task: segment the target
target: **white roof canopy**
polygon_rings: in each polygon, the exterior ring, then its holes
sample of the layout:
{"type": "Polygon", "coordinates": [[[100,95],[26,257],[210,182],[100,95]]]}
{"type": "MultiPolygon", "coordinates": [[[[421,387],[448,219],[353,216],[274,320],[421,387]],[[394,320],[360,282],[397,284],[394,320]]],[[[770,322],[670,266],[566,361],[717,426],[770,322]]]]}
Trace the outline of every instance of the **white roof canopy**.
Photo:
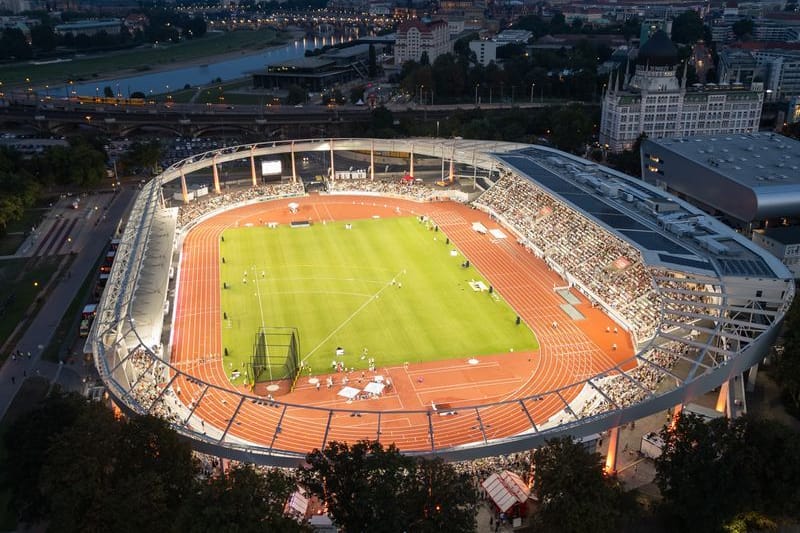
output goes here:
{"type": "Polygon", "coordinates": [[[530,490],[520,477],[515,473],[508,471],[503,471],[491,475],[481,483],[483,487],[492,500],[502,512],[506,512],[516,504],[523,503],[529,498],[530,490]]]}

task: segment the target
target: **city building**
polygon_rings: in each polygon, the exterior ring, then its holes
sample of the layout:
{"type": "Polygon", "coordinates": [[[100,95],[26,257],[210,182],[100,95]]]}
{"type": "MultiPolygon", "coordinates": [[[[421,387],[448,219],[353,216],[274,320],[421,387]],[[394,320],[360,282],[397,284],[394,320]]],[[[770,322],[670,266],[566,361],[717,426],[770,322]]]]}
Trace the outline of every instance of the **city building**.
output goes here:
{"type": "Polygon", "coordinates": [[[9,11],[13,13],[19,13],[44,8],[45,2],[41,0],[0,0],[0,9],[9,11]]]}
{"type": "Polygon", "coordinates": [[[781,43],[761,41],[757,42],[753,41],[739,44],[738,46],[726,49],[720,54],[719,71],[719,77],[720,81],[729,83],[739,81],[745,83],[755,78],[763,80],[767,101],[785,100],[800,95],[800,43],[781,43]]]}
{"type": "Polygon", "coordinates": [[[526,44],[533,35],[532,32],[525,30],[504,30],[495,36],[493,40],[501,45],[513,43],[520,44],[526,44]]]}
{"type": "Polygon", "coordinates": [[[56,25],[54,28],[55,34],[65,35],[69,34],[76,35],[84,35],[91,36],[101,32],[104,32],[110,35],[115,35],[120,33],[123,22],[119,19],[93,19],[91,20],[85,20],[56,25]]]}
{"type": "Polygon", "coordinates": [[[788,124],[792,124],[800,122],[800,96],[796,96],[791,98],[790,98],[788,107],[786,115],[786,121],[788,124]]]}
{"type": "Polygon", "coordinates": [[[418,20],[409,20],[400,25],[397,32],[394,50],[395,56],[395,64],[400,65],[408,61],[420,61],[423,53],[427,53],[428,59],[431,65],[438,56],[452,51],[453,44],[450,39],[447,22],[439,20],[426,24],[418,20]]]}
{"type": "Polygon", "coordinates": [[[753,19],[753,32],[752,39],[756,41],[789,42],[795,42],[800,40],[800,13],[768,12],[757,18],[753,18],[740,13],[727,15],[713,22],[711,26],[712,39],[715,43],[722,44],[733,42],[736,37],[733,31],[733,25],[740,20],[753,19]]]}
{"type": "Polygon", "coordinates": [[[742,229],[747,233],[755,229],[787,224],[800,215],[800,141],[773,133],[752,133],[697,136],[679,139],[647,139],[641,144],[642,176],[645,181],[662,187],[720,217],[730,225],[742,229]]]}
{"type": "Polygon", "coordinates": [[[750,51],[734,48],[726,48],[720,52],[718,59],[718,78],[721,82],[732,83],[739,82],[747,85],[757,77],[763,79],[764,69],[758,65],[755,59],[750,51]]]}
{"type": "Polygon", "coordinates": [[[611,73],[603,99],[599,140],[609,151],[616,152],[631,148],[642,132],[652,139],[713,134],[751,133],[758,130],[763,100],[763,84],[754,82],[747,86],[741,84],[733,86],[710,84],[687,88],[685,64],[683,81],[679,81],[677,75],[678,62],[676,48],[664,31],[659,30],[640,48],[636,59],[635,72],[630,76],[628,68],[622,80],[611,73]]]}
{"type": "MultiPolygon", "coordinates": [[[[298,58],[268,65],[266,72],[258,72],[253,74],[253,88],[276,89],[282,90],[294,85],[302,87],[309,91],[321,91],[341,83],[345,83],[358,78],[366,79],[368,74],[369,48],[371,44],[359,44],[343,48],[334,48],[318,56],[298,58]]],[[[373,44],[376,48],[376,53],[383,53],[379,46],[373,44]]]]}
{"type": "Polygon", "coordinates": [[[783,227],[772,227],[761,230],[754,231],[752,237],[753,241],[779,259],[791,271],[795,278],[800,278],[800,226],[785,226],[783,227]]]}
{"type": "Polygon", "coordinates": [[[492,62],[496,61],[496,53],[498,46],[503,46],[496,42],[489,40],[476,40],[474,41],[470,41],[469,46],[470,50],[475,53],[477,62],[484,66],[488,65],[492,62]]]}

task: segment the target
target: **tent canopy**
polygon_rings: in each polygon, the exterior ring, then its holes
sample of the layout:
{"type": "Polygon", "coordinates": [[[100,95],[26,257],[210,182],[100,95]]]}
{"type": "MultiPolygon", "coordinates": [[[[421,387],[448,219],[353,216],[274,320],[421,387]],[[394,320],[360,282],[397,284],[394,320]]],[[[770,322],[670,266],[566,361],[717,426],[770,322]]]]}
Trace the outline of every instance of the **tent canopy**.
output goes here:
{"type": "Polygon", "coordinates": [[[358,395],[361,391],[359,389],[352,387],[346,386],[341,389],[337,394],[346,398],[351,399],[358,395]]]}
{"type": "Polygon", "coordinates": [[[508,471],[502,471],[491,475],[481,483],[483,487],[492,500],[502,512],[506,512],[515,505],[525,503],[528,499],[530,494],[530,490],[520,477],[515,473],[508,471]]]}
{"type": "Polygon", "coordinates": [[[383,383],[374,382],[370,382],[365,386],[364,391],[369,393],[378,395],[381,394],[385,386],[383,383]]]}

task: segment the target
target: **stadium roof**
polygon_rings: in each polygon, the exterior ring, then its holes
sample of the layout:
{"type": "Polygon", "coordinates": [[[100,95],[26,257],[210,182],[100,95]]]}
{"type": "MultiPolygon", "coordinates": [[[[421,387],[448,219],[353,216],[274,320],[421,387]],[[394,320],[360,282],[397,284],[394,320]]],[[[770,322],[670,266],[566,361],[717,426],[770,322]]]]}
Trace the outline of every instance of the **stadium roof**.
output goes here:
{"type": "Polygon", "coordinates": [[[786,271],[779,262],[764,258],[750,241],[733,233],[720,222],[696,208],[650,185],[579,158],[566,158],[562,152],[549,153],[538,147],[495,155],[519,174],[528,178],[633,245],[640,250],[646,263],[655,266],[713,272],[726,276],[782,276],[786,271]]]}

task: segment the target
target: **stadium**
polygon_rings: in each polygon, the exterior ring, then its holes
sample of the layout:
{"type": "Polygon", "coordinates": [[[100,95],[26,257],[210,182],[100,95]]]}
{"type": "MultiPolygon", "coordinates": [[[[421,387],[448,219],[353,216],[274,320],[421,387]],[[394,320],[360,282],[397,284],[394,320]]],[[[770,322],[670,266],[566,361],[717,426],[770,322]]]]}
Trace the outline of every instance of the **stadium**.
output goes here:
{"type": "Polygon", "coordinates": [[[743,371],[753,372],[772,344],[795,292],[792,277],[781,262],[700,210],[645,183],[577,157],[542,146],[456,139],[315,139],[236,146],[200,154],[177,163],[143,186],[131,211],[87,346],[111,396],[124,411],[162,415],[198,450],[231,459],[278,466],[296,466],[309,451],[332,441],[380,440],[413,455],[436,455],[452,462],[528,450],[558,436],[586,437],[679,405],[721,386],[724,410],[741,409],[743,371]],[[325,158],[329,165],[323,188],[313,190],[299,178],[297,159],[305,153],[325,158]],[[249,167],[248,187],[221,190],[218,168],[232,162],[249,167]],[[440,185],[414,180],[415,159],[441,161],[440,185]],[[260,185],[255,168],[275,160],[286,161],[283,181],[260,185]],[[187,177],[198,171],[213,175],[213,193],[203,198],[187,186],[187,177]],[[404,159],[408,171],[399,176],[376,172],[376,164],[389,157],[404,159]],[[355,154],[368,164],[366,172],[339,171],[336,163],[355,154]],[[179,205],[171,208],[168,191],[175,190],[179,205]],[[443,186],[457,178],[468,186],[443,186]]]}

